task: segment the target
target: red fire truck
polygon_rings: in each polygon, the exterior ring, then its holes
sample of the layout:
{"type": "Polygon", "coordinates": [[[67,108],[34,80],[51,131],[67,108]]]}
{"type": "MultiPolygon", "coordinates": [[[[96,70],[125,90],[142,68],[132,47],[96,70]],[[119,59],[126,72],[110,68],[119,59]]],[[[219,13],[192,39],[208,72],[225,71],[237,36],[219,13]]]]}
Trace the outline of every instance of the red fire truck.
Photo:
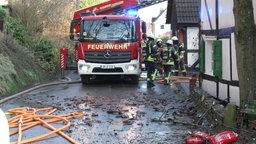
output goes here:
{"type": "Polygon", "coordinates": [[[75,12],[70,29],[70,40],[76,41],[75,50],[75,59],[77,62],[78,72],[84,85],[87,84],[95,77],[118,77],[128,79],[134,83],[138,83],[141,72],[142,56],[141,43],[146,32],[146,24],[140,20],[140,19],[137,15],[137,8],[139,4],[137,0],[110,0],[103,3],[82,9],[75,12]]]}

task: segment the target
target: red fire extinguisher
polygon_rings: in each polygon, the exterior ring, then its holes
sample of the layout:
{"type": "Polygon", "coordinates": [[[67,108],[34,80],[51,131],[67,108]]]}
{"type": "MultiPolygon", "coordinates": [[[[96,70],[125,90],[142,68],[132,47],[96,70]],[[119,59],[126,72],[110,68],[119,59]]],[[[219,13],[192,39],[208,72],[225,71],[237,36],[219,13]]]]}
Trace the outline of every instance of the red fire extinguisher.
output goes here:
{"type": "Polygon", "coordinates": [[[214,135],[210,137],[210,144],[229,144],[236,141],[236,139],[238,135],[238,134],[232,131],[226,131],[219,133],[216,135],[214,135]]]}
{"type": "Polygon", "coordinates": [[[187,144],[203,144],[203,139],[199,137],[186,137],[185,141],[186,143],[187,144]]]}
{"type": "Polygon", "coordinates": [[[210,138],[210,134],[204,132],[198,131],[194,133],[193,136],[195,137],[199,137],[203,139],[205,141],[209,140],[210,138]]]}
{"type": "Polygon", "coordinates": [[[204,132],[198,131],[197,131],[193,133],[191,137],[187,137],[185,141],[186,141],[186,144],[204,144],[209,140],[210,136],[210,134],[204,132]]]}

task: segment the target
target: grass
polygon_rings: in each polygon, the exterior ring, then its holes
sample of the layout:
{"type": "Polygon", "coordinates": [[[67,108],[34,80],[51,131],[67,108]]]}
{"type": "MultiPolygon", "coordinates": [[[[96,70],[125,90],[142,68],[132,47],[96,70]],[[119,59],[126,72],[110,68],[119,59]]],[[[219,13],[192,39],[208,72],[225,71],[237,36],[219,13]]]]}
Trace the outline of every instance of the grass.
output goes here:
{"type": "Polygon", "coordinates": [[[44,71],[40,68],[35,59],[32,52],[31,52],[26,48],[21,46],[10,36],[4,36],[0,31],[0,97],[15,93],[36,83],[39,83],[43,79],[44,71]]]}
{"type": "Polygon", "coordinates": [[[0,54],[0,81],[1,79],[0,86],[0,95],[4,95],[6,93],[11,91],[12,84],[14,83],[15,77],[17,77],[17,73],[12,62],[11,63],[10,59],[2,54],[0,54]]]}

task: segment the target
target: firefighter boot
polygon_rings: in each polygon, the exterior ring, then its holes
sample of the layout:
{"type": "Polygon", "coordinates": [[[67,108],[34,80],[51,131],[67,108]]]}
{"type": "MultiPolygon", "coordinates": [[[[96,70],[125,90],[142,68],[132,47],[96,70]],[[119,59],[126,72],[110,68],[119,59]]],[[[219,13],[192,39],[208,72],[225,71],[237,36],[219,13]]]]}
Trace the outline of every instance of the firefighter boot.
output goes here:
{"type": "Polygon", "coordinates": [[[147,87],[150,88],[155,86],[153,82],[151,81],[147,81],[147,87]]]}
{"type": "Polygon", "coordinates": [[[179,72],[179,70],[175,69],[172,71],[173,76],[178,76],[179,72]]]}
{"type": "Polygon", "coordinates": [[[174,76],[178,76],[179,74],[179,73],[175,71],[173,74],[174,76]]]}
{"type": "Polygon", "coordinates": [[[168,85],[168,84],[167,80],[164,80],[164,85],[168,85]]]}
{"type": "Polygon", "coordinates": [[[186,76],[186,72],[182,72],[183,76],[186,76]]]}

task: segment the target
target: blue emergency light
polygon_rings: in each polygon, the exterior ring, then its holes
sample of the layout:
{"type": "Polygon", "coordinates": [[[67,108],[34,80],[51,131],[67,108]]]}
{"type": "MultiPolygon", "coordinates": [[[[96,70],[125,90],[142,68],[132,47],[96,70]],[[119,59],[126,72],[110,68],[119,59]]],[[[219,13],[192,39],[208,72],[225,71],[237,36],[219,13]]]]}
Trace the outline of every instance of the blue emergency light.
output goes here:
{"type": "Polygon", "coordinates": [[[128,9],[130,10],[126,10],[128,11],[126,12],[128,16],[136,17],[138,14],[138,10],[134,9],[128,9]]]}
{"type": "Polygon", "coordinates": [[[88,12],[80,12],[80,15],[83,16],[88,16],[92,15],[92,13],[87,11],[88,12]]]}

